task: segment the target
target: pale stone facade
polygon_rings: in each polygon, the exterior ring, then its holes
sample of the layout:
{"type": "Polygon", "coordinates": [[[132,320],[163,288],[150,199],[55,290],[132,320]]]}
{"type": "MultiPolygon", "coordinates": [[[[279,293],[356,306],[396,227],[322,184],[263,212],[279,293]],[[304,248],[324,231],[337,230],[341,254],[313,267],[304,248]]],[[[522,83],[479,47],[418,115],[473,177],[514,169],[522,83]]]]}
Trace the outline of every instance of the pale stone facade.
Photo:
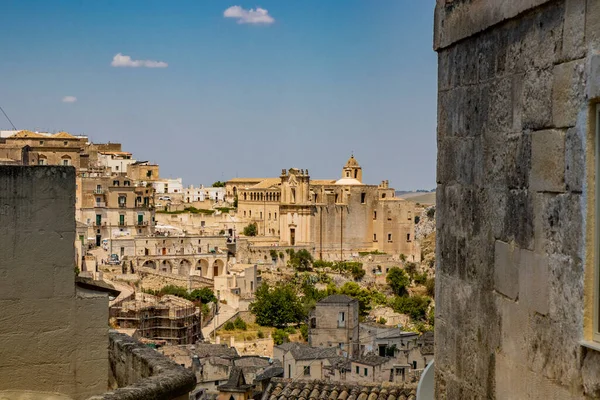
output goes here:
{"type": "Polygon", "coordinates": [[[105,239],[110,241],[114,238],[122,236],[147,236],[154,232],[154,226],[153,189],[144,185],[136,186],[136,182],[125,176],[113,175],[91,176],[84,174],[78,181],[78,191],[80,191],[81,200],[78,220],[88,225],[88,240],[100,247],[105,239]]]}
{"type": "Polygon", "coordinates": [[[359,309],[357,300],[344,295],[332,295],[323,299],[317,303],[309,318],[309,325],[308,342],[311,346],[320,347],[331,347],[336,348],[351,357],[358,357],[360,353],[359,322],[359,309]]]}
{"type": "Polygon", "coordinates": [[[414,240],[414,226],[415,204],[395,197],[395,192],[385,180],[380,185],[367,185],[362,182],[362,169],[355,158],[351,157],[342,169],[342,177],[338,180],[311,180],[308,170],[296,169],[283,170],[279,178],[249,179],[237,178],[226,183],[227,196],[238,198],[238,218],[249,223],[257,223],[258,235],[270,237],[281,246],[310,246],[318,258],[345,259],[359,251],[376,251],[418,257],[418,249],[414,240]]]}
{"type": "Polygon", "coordinates": [[[598,240],[595,193],[597,130],[596,105],[600,95],[600,3],[596,0],[437,1],[434,39],[439,61],[438,90],[437,250],[435,339],[436,399],[588,399],[600,397],[600,347],[597,342],[598,290],[594,242],[598,240]]]}

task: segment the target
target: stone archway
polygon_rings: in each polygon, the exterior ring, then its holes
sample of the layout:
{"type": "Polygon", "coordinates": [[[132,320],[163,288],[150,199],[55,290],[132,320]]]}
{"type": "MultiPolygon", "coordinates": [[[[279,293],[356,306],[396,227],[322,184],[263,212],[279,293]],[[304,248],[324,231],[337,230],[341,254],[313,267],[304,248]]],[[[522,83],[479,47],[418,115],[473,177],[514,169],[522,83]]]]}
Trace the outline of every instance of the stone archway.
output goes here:
{"type": "Polygon", "coordinates": [[[142,265],[142,267],[154,269],[156,270],[156,263],[152,260],[146,260],[142,265]]]}
{"type": "Polygon", "coordinates": [[[205,259],[200,259],[196,264],[196,275],[199,275],[204,277],[208,277],[208,272],[209,264],[207,260],[205,259]]]}
{"type": "Polygon", "coordinates": [[[215,259],[212,265],[213,267],[213,275],[214,277],[223,275],[224,271],[224,263],[222,260],[218,259],[215,259]]]}
{"type": "Polygon", "coordinates": [[[184,259],[179,263],[178,274],[184,276],[189,276],[190,274],[191,268],[191,264],[189,260],[185,259],[184,259]]]}
{"type": "Polygon", "coordinates": [[[170,261],[168,260],[162,260],[159,265],[159,270],[162,272],[172,273],[173,267],[170,261]]]}

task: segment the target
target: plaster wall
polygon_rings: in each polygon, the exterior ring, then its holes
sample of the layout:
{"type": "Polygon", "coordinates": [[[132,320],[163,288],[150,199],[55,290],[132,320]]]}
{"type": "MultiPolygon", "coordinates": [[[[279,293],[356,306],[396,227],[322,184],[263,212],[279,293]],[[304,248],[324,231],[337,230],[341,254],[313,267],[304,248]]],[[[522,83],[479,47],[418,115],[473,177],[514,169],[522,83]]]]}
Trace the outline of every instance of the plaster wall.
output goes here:
{"type": "Polygon", "coordinates": [[[0,264],[0,340],[1,345],[0,390],[31,390],[63,393],[75,399],[82,399],[106,391],[108,378],[108,300],[106,296],[76,296],[74,280],[75,202],[75,168],[51,166],[19,167],[0,166],[0,253],[2,257],[0,264]]]}

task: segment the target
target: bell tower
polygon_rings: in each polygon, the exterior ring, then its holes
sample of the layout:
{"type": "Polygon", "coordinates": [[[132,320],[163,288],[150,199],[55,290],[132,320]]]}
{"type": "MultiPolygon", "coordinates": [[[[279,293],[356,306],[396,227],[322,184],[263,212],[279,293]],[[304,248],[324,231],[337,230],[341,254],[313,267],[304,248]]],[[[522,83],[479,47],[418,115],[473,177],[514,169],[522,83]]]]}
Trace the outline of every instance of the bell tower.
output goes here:
{"type": "Polygon", "coordinates": [[[342,179],[346,178],[347,179],[355,179],[362,183],[362,168],[352,154],[343,168],[342,175],[342,179]]]}

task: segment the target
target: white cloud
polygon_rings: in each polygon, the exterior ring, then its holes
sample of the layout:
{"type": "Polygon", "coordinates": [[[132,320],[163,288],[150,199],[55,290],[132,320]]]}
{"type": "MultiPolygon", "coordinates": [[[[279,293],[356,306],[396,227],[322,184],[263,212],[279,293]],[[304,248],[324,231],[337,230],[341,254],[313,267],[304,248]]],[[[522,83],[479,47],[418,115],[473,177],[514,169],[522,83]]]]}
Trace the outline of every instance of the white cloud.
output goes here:
{"type": "Polygon", "coordinates": [[[67,103],[73,103],[77,101],[77,98],[74,96],[66,96],[62,98],[62,102],[67,103]]]}
{"type": "Polygon", "coordinates": [[[146,60],[134,60],[129,56],[119,53],[114,56],[110,66],[117,67],[130,67],[135,68],[139,67],[152,68],[164,68],[168,67],[168,63],[162,61],[146,60]]]}
{"type": "Polygon", "coordinates": [[[268,10],[258,7],[255,9],[250,9],[246,10],[239,6],[232,6],[225,10],[223,14],[225,18],[233,18],[237,19],[237,23],[242,24],[263,24],[267,25],[275,22],[275,19],[269,15],[268,10]]]}

